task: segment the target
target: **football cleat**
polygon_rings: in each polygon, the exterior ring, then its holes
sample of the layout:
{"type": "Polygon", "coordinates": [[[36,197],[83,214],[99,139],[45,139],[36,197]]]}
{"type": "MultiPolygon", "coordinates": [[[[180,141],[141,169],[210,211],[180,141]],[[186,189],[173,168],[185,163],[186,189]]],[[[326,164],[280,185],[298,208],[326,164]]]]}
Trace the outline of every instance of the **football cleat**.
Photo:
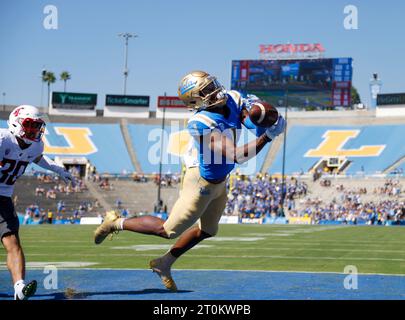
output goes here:
{"type": "Polygon", "coordinates": [[[120,221],[120,216],[114,211],[108,211],[104,220],[102,224],[95,230],[94,234],[94,238],[95,244],[99,244],[102,243],[107,236],[115,232],[119,233],[120,221]]]}
{"type": "Polygon", "coordinates": [[[19,297],[17,293],[15,293],[14,298],[16,300],[26,300],[35,294],[37,287],[37,282],[35,279],[24,286],[21,292],[23,296],[22,298],[19,297]]]}
{"type": "Polygon", "coordinates": [[[168,289],[173,292],[177,292],[177,287],[171,275],[171,271],[169,266],[165,266],[164,261],[160,258],[156,258],[158,259],[151,260],[149,264],[152,271],[158,274],[164,286],[168,289]]]}

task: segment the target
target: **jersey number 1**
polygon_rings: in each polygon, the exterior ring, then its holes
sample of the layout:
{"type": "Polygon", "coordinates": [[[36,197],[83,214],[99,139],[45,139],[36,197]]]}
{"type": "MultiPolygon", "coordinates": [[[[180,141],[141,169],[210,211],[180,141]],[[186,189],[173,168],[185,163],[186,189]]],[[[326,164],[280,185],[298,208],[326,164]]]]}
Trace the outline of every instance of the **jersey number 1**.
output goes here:
{"type": "Polygon", "coordinates": [[[13,185],[18,177],[24,173],[28,164],[28,162],[24,161],[18,161],[4,158],[2,162],[2,168],[6,168],[2,170],[1,171],[0,183],[4,183],[8,185],[13,185]]]}

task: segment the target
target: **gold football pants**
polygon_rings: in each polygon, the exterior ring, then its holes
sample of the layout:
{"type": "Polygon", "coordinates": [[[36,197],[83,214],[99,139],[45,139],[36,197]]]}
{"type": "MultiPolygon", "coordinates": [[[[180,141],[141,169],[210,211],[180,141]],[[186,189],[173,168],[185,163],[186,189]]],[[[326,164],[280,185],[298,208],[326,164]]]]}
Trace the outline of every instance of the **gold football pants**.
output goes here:
{"type": "Polygon", "coordinates": [[[225,208],[227,200],[226,185],[226,180],[217,184],[211,183],[200,176],[200,172],[198,167],[187,168],[184,178],[183,183],[178,200],[175,203],[171,211],[167,220],[163,226],[170,239],[180,236],[186,230],[198,221],[201,230],[213,236],[217,233],[219,220],[225,208]]]}

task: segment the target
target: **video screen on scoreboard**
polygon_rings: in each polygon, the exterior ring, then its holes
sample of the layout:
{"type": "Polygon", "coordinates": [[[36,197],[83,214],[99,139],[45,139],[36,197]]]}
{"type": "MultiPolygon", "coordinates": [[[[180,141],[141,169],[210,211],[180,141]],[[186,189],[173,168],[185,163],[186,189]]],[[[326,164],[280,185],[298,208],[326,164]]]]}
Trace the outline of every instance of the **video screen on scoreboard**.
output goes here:
{"type": "Polygon", "coordinates": [[[254,94],[266,101],[276,106],[282,103],[284,106],[284,99],[288,88],[288,105],[295,107],[313,107],[323,109],[329,107],[334,107],[338,106],[347,107],[351,105],[350,97],[352,76],[352,58],[323,58],[317,59],[277,60],[242,60],[232,61],[232,67],[231,88],[248,94],[254,94]]]}

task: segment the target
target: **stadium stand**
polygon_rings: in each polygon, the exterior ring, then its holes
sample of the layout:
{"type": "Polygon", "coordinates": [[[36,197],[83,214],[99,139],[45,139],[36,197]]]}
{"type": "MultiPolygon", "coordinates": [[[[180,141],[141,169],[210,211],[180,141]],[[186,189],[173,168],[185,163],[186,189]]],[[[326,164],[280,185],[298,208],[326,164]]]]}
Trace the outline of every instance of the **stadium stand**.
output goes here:
{"type": "MultiPolygon", "coordinates": [[[[157,202],[157,186],[150,176],[145,182],[136,182],[131,178],[114,178],[109,180],[109,188],[103,188],[100,186],[100,182],[89,180],[88,184],[92,185],[98,192],[98,197],[108,203],[108,207],[112,209],[123,210],[125,209],[129,215],[140,214],[149,212],[153,212],[155,203],[157,202]]],[[[170,186],[164,186],[161,190],[161,197],[165,199],[165,203],[170,209],[173,205],[178,196],[178,185],[177,183],[170,186]]]]}
{"type": "MultiPolygon", "coordinates": [[[[319,223],[328,219],[342,221],[348,217],[359,216],[365,217],[359,205],[385,220],[405,219],[401,212],[404,199],[401,183],[404,168],[405,150],[402,141],[404,119],[379,119],[366,112],[349,111],[345,112],[292,112],[289,118],[286,155],[287,188],[285,218],[310,217],[319,223]],[[340,173],[314,169],[323,157],[343,155],[347,156],[349,163],[340,173]],[[398,177],[399,181],[394,193],[379,192],[387,183],[385,178],[398,177]],[[360,191],[363,186],[367,186],[367,193],[360,191]],[[305,193],[295,191],[301,189],[305,185],[305,193]],[[331,214],[332,208],[336,208],[336,212],[331,214]]],[[[86,188],[78,193],[56,193],[56,199],[46,198],[46,191],[57,186],[57,182],[50,182],[44,187],[32,174],[39,168],[35,165],[26,170],[28,175],[16,183],[17,209],[22,215],[30,205],[38,205],[42,212],[57,211],[58,201],[64,201],[66,217],[72,217],[84,203],[93,204],[91,211],[81,210],[86,216],[96,216],[110,209],[118,209],[130,215],[153,212],[157,197],[155,174],[159,171],[161,119],[123,119],[98,117],[92,118],[50,116],[45,142],[46,148],[45,152],[53,158],[84,158],[89,160],[90,168],[94,167],[95,172],[85,172],[87,179],[83,179],[86,188]],[[45,188],[45,195],[35,196],[36,188],[45,188]],[[143,176],[146,181],[138,178],[143,176]]],[[[243,175],[249,175],[242,184],[231,186],[229,203],[225,211],[226,215],[236,215],[241,218],[261,217],[263,222],[269,217],[280,215],[278,204],[281,194],[280,175],[282,163],[283,139],[279,137],[244,167],[237,167],[237,179],[243,175]],[[258,186],[266,186],[263,199],[263,187],[257,194],[258,186]],[[264,183],[259,181],[264,177],[269,180],[264,183]],[[255,176],[262,171],[261,179],[255,176]],[[237,196],[235,192],[240,193],[243,198],[237,196]]],[[[183,129],[185,121],[166,122],[162,172],[170,175],[181,171],[180,157],[189,142],[189,138],[183,129]]],[[[169,212],[178,195],[179,185],[175,183],[171,187],[163,186],[161,195],[169,212]]],[[[244,129],[240,143],[255,137],[244,129]]],[[[6,120],[0,120],[0,127],[6,127],[6,120]]],[[[8,117],[8,112],[2,112],[2,118],[8,117]]]]}
{"type": "Polygon", "coordinates": [[[45,153],[51,156],[63,155],[76,156],[84,156],[96,167],[99,172],[114,173],[130,172],[134,171],[125,143],[122,137],[119,125],[115,124],[83,124],[51,123],[47,128],[45,153]]]}
{"type": "Polygon", "coordinates": [[[306,216],[313,219],[313,223],[329,223],[334,222],[339,223],[362,224],[402,224],[405,219],[405,197],[401,180],[397,178],[388,179],[374,178],[368,177],[361,179],[338,179],[322,178],[316,181],[308,182],[308,193],[307,197],[300,199],[297,204],[295,209],[289,212],[290,217],[299,217],[306,216]]]}
{"type": "MultiPolygon", "coordinates": [[[[88,191],[85,185],[82,185],[75,190],[71,188],[66,188],[65,184],[56,179],[52,176],[48,175],[44,179],[44,174],[40,173],[35,176],[23,176],[15,186],[15,198],[16,210],[20,215],[24,215],[29,207],[38,207],[40,214],[47,213],[49,211],[53,212],[55,218],[58,217],[66,219],[74,216],[76,211],[79,216],[96,216],[105,210],[99,204],[98,199],[94,198],[88,191]],[[58,203],[63,202],[63,210],[58,210],[58,203]]],[[[35,218],[41,218],[39,216],[35,218]]]]}
{"type": "MultiPolygon", "coordinates": [[[[285,172],[288,174],[310,171],[318,161],[325,157],[335,157],[344,156],[351,162],[345,171],[346,174],[355,174],[359,172],[367,174],[381,173],[405,155],[405,148],[401,138],[405,133],[405,129],[403,125],[371,126],[302,126],[296,125],[291,127],[287,135],[286,162],[285,172]]],[[[276,157],[269,170],[271,172],[281,172],[282,162],[282,150],[279,150],[276,157]]]]}

